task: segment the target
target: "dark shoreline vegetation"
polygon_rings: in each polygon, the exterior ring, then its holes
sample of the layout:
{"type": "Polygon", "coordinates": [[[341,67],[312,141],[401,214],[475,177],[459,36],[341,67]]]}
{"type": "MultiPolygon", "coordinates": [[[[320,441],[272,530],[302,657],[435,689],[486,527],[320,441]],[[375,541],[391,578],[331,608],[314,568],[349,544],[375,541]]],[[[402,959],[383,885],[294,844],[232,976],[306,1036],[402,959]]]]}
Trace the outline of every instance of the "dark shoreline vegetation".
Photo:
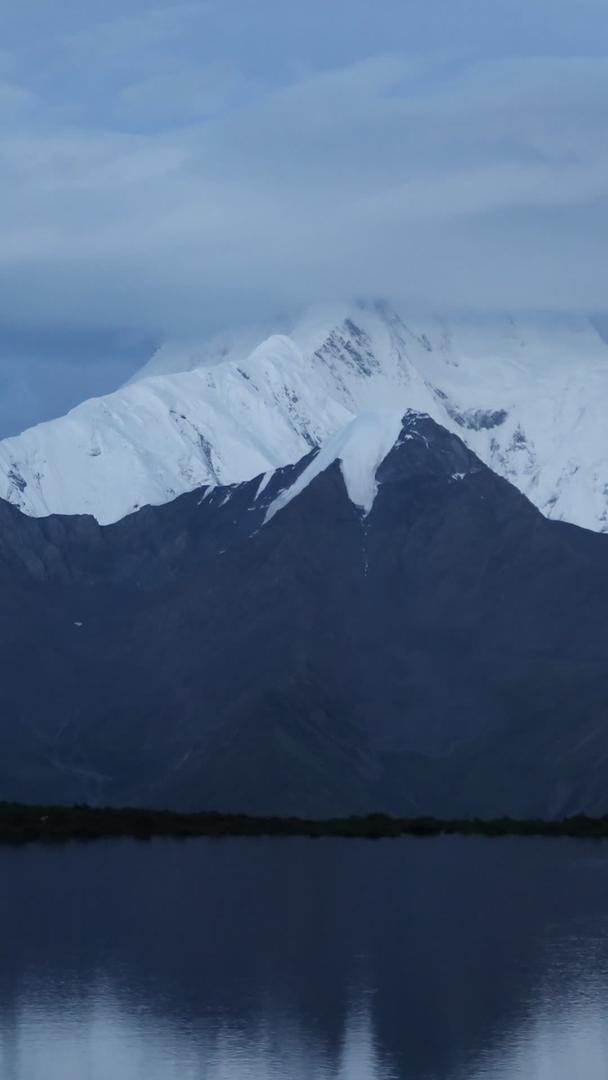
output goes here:
{"type": "Polygon", "coordinates": [[[578,815],[554,821],[508,818],[482,819],[478,818],[442,819],[427,816],[410,818],[393,817],[382,813],[320,820],[294,817],[257,816],[211,812],[182,813],[173,811],[136,808],[93,807],[83,804],[68,806],[47,806],[0,802],[0,844],[14,844],[127,837],[145,840],[157,837],[212,837],[299,836],[311,838],[329,837],[375,839],[409,836],[427,837],[441,835],[578,837],[592,839],[608,838],[608,815],[598,818],[578,815]]]}

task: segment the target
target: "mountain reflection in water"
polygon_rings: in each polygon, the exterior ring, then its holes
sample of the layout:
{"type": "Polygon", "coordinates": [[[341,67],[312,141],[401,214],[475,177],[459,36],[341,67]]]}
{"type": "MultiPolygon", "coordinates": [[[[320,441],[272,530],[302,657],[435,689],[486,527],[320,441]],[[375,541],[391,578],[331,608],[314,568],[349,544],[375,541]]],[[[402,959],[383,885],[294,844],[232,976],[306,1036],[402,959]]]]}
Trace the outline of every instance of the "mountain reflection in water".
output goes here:
{"type": "Polygon", "coordinates": [[[430,840],[352,841],[265,840],[116,842],[48,848],[36,846],[0,851],[0,1080],[248,1080],[391,1080],[605,1080],[608,1070],[608,846],[578,841],[443,837],[430,840]]]}

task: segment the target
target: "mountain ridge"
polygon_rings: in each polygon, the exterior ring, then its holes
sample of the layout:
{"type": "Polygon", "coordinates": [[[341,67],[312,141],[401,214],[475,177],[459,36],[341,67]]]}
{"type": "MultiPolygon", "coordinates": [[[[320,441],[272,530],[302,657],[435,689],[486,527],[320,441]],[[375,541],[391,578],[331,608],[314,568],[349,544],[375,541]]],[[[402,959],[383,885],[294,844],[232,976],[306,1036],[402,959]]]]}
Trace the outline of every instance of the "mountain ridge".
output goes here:
{"type": "Polygon", "coordinates": [[[547,515],[599,531],[608,530],[608,452],[603,426],[608,402],[608,348],[591,320],[581,318],[556,325],[505,319],[447,323],[441,320],[409,321],[383,303],[322,309],[251,348],[254,331],[216,339],[202,349],[165,348],[128,385],[111,395],[84,403],[67,415],[0,443],[0,495],[35,517],[52,513],[92,513],[102,524],[116,521],[146,504],[157,505],[204,484],[232,484],[295,462],[311,449],[322,445],[359,413],[377,409],[417,409],[461,437],[487,465],[519,487],[547,515]]]}

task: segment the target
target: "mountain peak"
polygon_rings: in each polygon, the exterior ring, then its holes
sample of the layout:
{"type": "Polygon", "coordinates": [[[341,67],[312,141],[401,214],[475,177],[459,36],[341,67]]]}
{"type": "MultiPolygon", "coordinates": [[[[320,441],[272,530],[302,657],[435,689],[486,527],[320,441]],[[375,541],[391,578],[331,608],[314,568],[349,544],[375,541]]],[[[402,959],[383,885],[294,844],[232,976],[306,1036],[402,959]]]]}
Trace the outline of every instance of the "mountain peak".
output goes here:
{"type": "Polygon", "coordinates": [[[268,506],[265,521],[269,521],[306,489],[313,480],[333,464],[338,463],[350,501],[367,516],[372,509],[378,490],[378,472],[393,449],[401,448],[398,467],[398,473],[440,476],[448,480],[460,480],[470,473],[480,471],[481,463],[466,447],[462,440],[438,424],[427,414],[416,411],[372,410],[361,413],[326,441],[292,483],[278,494],[268,506]]]}
{"type": "Polygon", "coordinates": [[[346,489],[352,502],[366,514],[370,513],[377,491],[376,472],[379,466],[398,440],[403,424],[401,413],[389,410],[378,410],[361,413],[330,438],[317,453],[291,486],[279,494],[269,507],[266,516],[266,522],[287,505],[309,485],[313,479],[335,462],[339,462],[346,489]]]}

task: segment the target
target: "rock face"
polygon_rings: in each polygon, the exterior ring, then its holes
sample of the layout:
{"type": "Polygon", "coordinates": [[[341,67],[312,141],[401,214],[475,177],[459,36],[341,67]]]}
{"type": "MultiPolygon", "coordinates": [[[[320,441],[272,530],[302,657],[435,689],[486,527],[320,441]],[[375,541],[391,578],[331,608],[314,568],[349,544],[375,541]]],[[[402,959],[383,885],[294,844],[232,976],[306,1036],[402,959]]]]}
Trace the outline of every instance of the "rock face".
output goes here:
{"type": "Polygon", "coordinates": [[[382,810],[402,813],[556,815],[580,811],[608,813],[608,538],[547,519],[515,488],[487,468],[460,440],[428,417],[409,412],[387,442],[394,416],[350,431],[319,464],[316,450],[296,464],[239,485],[202,488],[103,528],[91,517],[31,518],[0,502],[0,797],[38,801],[91,801],[316,815],[382,810]]]}
{"type": "Polygon", "coordinates": [[[414,320],[382,303],[314,310],[297,323],[219,340],[200,348],[162,348],[134,381],[111,395],[83,403],[67,415],[0,442],[0,496],[32,515],[92,513],[100,523],[114,522],[144,505],[158,505],[205,484],[233,484],[296,461],[320,445],[361,412],[381,408],[422,410],[460,437],[493,470],[513,483],[547,516],[599,531],[608,531],[608,445],[605,422],[608,411],[608,346],[589,319],[475,318],[414,320]]]}

